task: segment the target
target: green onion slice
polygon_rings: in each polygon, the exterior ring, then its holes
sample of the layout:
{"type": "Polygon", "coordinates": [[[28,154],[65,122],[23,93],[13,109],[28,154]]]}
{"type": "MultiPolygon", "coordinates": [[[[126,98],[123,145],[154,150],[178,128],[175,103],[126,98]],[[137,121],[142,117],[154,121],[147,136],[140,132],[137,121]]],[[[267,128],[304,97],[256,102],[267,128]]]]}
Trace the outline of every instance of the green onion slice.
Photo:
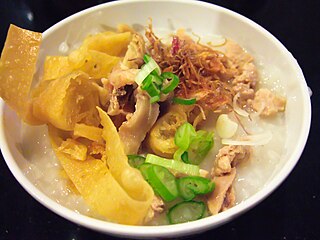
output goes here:
{"type": "Polygon", "coordinates": [[[181,161],[182,159],[182,155],[184,154],[185,150],[184,149],[178,148],[176,152],[174,153],[173,158],[173,159],[177,161],[181,161]]]}
{"type": "Polygon", "coordinates": [[[214,190],[215,186],[214,182],[213,182],[209,179],[198,176],[186,176],[188,177],[183,177],[177,180],[178,189],[181,197],[186,200],[191,200],[200,194],[206,194],[211,192],[214,190]]]}
{"type": "Polygon", "coordinates": [[[153,66],[155,67],[154,70],[159,76],[161,74],[161,70],[159,66],[154,59],[150,56],[146,54],[144,56],[144,60],[148,59],[147,60],[146,65],[148,65],[148,64],[153,67],[153,66]]]}
{"type": "Polygon", "coordinates": [[[190,144],[192,140],[196,135],[196,132],[194,128],[190,123],[186,122],[178,128],[175,134],[174,141],[176,145],[177,146],[183,150],[185,151],[188,149],[190,144]]]}
{"type": "Polygon", "coordinates": [[[151,75],[153,79],[151,80],[160,87],[162,86],[164,80],[161,76],[156,73],[152,72],[151,75]]]}
{"type": "Polygon", "coordinates": [[[179,77],[171,72],[166,72],[161,74],[161,70],[159,66],[151,56],[145,54],[143,58],[145,63],[141,68],[136,77],[135,81],[141,88],[143,90],[147,91],[150,96],[150,103],[154,103],[160,100],[160,94],[167,94],[172,91],[178,86],[179,82],[179,77]]]}
{"type": "Polygon", "coordinates": [[[178,86],[179,82],[179,77],[176,75],[170,72],[163,72],[161,75],[162,78],[167,79],[167,82],[163,85],[161,89],[162,93],[167,94],[172,91],[178,86]]]}
{"type": "Polygon", "coordinates": [[[176,161],[172,159],[168,159],[164,158],[151,154],[147,154],[146,159],[146,163],[149,163],[165,167],[187,175],[198,176],[199,174],[199,166],[194,165],[190,164],[183,163],[182,161],[176,161]]]}
{"type": "Polygon", "coordinates": [[[192,221],[199,219],[200,219],[204,216],[205,210],[206,208],[204,203],[199,201],[185,201],[177,204],[170,208],[167,217],[170,223],[171,224],[175,224],[187,222],[192,221]]]}
{"type": "Polygon", "coordinates": [[[183,154],[181,156],[181,160],[185,163],[190,163],[188,156],[188,152],[187,151],[183,152],[183,154]]]}
{"type": "Polygon", "coordinates": [[[185,105],[191,105],[196,103],[196,99],[195,98],[189,99],[187,99],[175,97],[174,99],[173,97],[173,102],[178,104],[185,105]]]}
{"type": "Polygon", "coordinates": [[[158,102],[160,99],[160,95],[155,95],[157,96],[154,96],[150,98],[150,102],[151,104],[154,103],[158,102]]]}
{"type": "Polygon", "coordinates": [[[154,71],[159,75],[161,74],[161,70],[159,66],[155,61],[156,60],[152,59],[149,55],[146,56],[145,54],[144,58],[145,62],[147,60],[146,64],[142,66],[140,71],[138,73],[135,79],[135,82],[140,86],[145,79],[150,73],[154,71]]]}
{"type": "Polygon", "coordinates": [[[147,54],[146,53],[143,57],[144,62],[147,63],[148,63],[150,59],[151,59],[153,58],[149,55],[147,54]]]}
{"type": "Polygon", "coordinates": [[[209,132],[202,130],[196,131],[196,135],[192,140],[189,146],[188,151],[188,157],[189,163],[197,165],[201,163],[208,153],[213,146],[214,145],[213,136],[213,132],[209,132]]]}
{"type": "Polygon", "coordinates": [[[183,160],[184,162],[197,165],[201,163],[208,153],[213,146],[214,142],[213,137],[213,132],[209,132],[202,130],[196,132],[194,128],[190,123],[186,122],[178,128],[175,134],[174,140],[175,144],[179,149],[174,153],[174,160],[183,160]]]}
{"type": "Polygon", "coordinates": [[[174,176],[169,170],[164,167],[146,163],[145,163],[140,166],[140,170],[142,174],[149,183],[154,190],[163,200],[168,202],[173,200],[177,198],[179,195],[175,177],[174,176]]]}
{"type": "MultiPolygon", "coordinates": [[[[150,81],[150,84],[149,82],[141,88],[146,91],[147,91],[150,96],[151,97],[160,95],[160,91],[156,84],[154,82],[150,81]]],[[[152,75],[150,75],[146,78],[150,78],[148,77],[152,75]]]]}

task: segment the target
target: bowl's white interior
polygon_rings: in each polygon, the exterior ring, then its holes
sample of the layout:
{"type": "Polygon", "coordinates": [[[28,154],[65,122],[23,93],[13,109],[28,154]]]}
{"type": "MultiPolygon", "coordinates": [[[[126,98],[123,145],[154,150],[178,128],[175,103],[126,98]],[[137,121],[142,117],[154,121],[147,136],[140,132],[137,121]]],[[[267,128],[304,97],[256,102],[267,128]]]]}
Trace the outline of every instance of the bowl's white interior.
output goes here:
{"type": "Polygon", "coordinates": [[[21,123],[15,114],[1,102],[1,127],[0,132],[1,150],[10,169],[23,187],[34,197],[43,204],[60,215],[72,221],[96,230],[118,235],[139,237],[185,235],[205,230],[219,225],[258,203],[274,190],[285,178],[290,172],[298,160],[305,145],[309,130],[311,115],[309,95],[303,75],[297,63],[290,53],[273,36],[253,22],[237,14],[219,7],[204,3],[191,1],[121,1],[98,6],[75,15],[53,26],[43,34],[43,42],[41,47],[40,64],[44,59],[44,55],[62,55],[59,51],[59,45],[64,42],[71,46],[83,39],[90,32],[116,26],[117,24],[122,23],[133,25],[137,28],[146,25],[148,17],[152,17],[154,29],[166,29],[173,31],[182,27],[191,30],[199,35],[214,34],[220,34],[233,39],[264,63],[267,70],[269,66],[276,66],[279,70],[278,74],[286,88],[287,97],[286,122],[288,130],[286,140],[283,144],[285,150],[273,177],[263,189],[245,201],[233,208],[216,216],[189,223],[173,226],[149,227],[136,227],[114,224],[93,219],[80,215],[57,204],[32,185],[30,180],[25,177],[21,171],[29,162],[21,155],[21,123]]]}

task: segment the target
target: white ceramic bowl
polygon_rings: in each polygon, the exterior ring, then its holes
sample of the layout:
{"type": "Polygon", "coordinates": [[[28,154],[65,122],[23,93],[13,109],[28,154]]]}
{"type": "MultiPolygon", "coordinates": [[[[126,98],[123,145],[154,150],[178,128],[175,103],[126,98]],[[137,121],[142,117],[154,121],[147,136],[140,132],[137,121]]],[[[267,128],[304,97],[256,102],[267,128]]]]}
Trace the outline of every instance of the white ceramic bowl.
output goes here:
{"type": "Polygon", "coordinates": [[[98,220],[77,213],[60,205],[42,193],[22,171],[29,163],[21,153],[22,144],[21,133],[21,122],[17,117],[4,103],[0,102],[1,119],[0,132],[0,140],[1,150],[8,166],[15,177],[24,188],[37,200],[52,211],[69,220],[95,230],[114,235],[130,237],[167,237],[187,235],[192,234],[216,227],[228,221],[251,208],[260,202],[279,186],[293,169],[303,151],[309,132],[311,113],[310,101],[307,86],[302,72],[294,58],[279,41],[263,28],[250,20],[238,14],[218,6],[196,1],[169,0],[141,1],[130,0],[103,4],[78,13],[58,23],[43,33],[43,40],[40,61],[43,61],[45,55],[52,55],[59,54],[59,45],[64,42],[71,46],[81,40],[90,32],[101,29],[105,26],[116,26],[119,22],[137,26],[146,25],[148,17],[152,17],[154,29],[167,29],[171,31],[181,27],[190,29],[200,35],[213,34],[220,34],[233,39],[246,49],[255,57],[261,60],[267,66],[277,66],[279,78],[284,79],[287,96],[286,123],[288,129],[295,129],[287,132],[286,140],[283,144],[284,150],[283,155],[274,173],[273,178],[266,182],[264,188],[234,207],[220,214],[193,222],[168,226],[126,226],[98,220]]]}

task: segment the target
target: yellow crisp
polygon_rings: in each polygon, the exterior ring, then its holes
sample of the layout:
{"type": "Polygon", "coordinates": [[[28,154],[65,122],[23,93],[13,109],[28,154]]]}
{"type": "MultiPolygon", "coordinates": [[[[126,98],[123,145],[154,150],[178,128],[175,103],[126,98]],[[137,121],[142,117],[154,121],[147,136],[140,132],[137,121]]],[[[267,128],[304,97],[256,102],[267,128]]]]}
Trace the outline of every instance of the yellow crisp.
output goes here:
{"type": "Polygon", "coordinates": [[[83,44],[82,46],[83,48],[87,48],[89,50],[94,50],[105,53],[109,55],[115,56],[119,56],[123,57],[125,54],[127,50],[128,45],[130,42],[132,38],[132,34],[129,32],[125,32],[123,33],[109,34],[101,33],[93,35],[90,36],[85,39],[83,44]]]}
{"type": "Polygon", "coordinates": [[[91,77],[99,79],[99,78],[106,77],[111,71],[114,66],[119,62],[120,58],[118,57],[109,55],[105,53],[92,50],[88,50],[84,48],[80,48],[79,50],[75,50],[68,56],[48,56],[45,61],[44,68],[43,80],[47,80],[59,78],[76,70],[80,70],[86,73],[91,77]]]}
{"type": "MultiPolygon", "coordinates": [[[[128,193],[133,198],[142,201],[151,201],[153,196],[153,191],[148,183],[144,179],[141,174],[137,169],[131,167],[128,163],[128,159],[124,151],[124,148],[117,131],[115,126],[109,116],[102,109],[98,108],[101,121],[102,126],[103,124],[103,131],[102,136],[106,143],[106,148],[107,164],[112,174],[119,183],[128,193]]],[[[141,209],[142,213],[146,214],[147,208],[141,209]]]]}
{"type": "Polygon", "coordinates": [[[46,57],[43,80],[30,94],[30,89],[37,59],[41,37],[41,33],[34,33],[11,25],[8,36],[1,58],[0,65],[0,95],[20,116],[23,120],[29,123],[44,123],[48,125],[51,142],[56,155],[72,184],[79,192],[91,209],[108,220],[122,224],[141,225],[149,212],[154,195],[153,191],[137,169],[130,167],[117,131],[109,116],[100,107],[105,106],[109,98],[109,90],[102,87],[100,78],[106,77],[124,55],[132,38],[132,33],[128,32],[118,33],[109,32],[88,36],[80,48],[72,52],[69,56],[55,57],[46,57]],[[72,139],[77,136],[82,138],[72,139]],[[102,125],[103,129],[97,128],[102,125]],[[107,146],[103,145],[105,140],[107,146]]]}
{"type": "Polygon", "coordinates": [[[42,80],[46,80],[55,79],[63,76],[69,73],[71,73],[74,68],[73,67],[70,63],[69,65],[69,61],[67,56],[47,56],[44,63],[44,70],[42,80]]]}
{"type": "Polygon", "coordinates": [[[42,81],[59,78],[77,70],[80,70],[86,73],[91,77],[99,79],[107,76],[115,65],[120,61],[120,57],[124,56],[128,46],[132,38],[132,34],[129,32],[120,33],[110,32],[97,33],[99,34],[90,35],[86,38],[81,46],[77,49],[73,51],[67,56],[47,56],[45,60],[42,81]]]}
{"type": "Polygon", "coordinates": [[[114,66],[119,62],[120,58],[118,57],[112,56],[105,53],[93,50],[88,50],[86,58],[83,65],[78,69],[81,70],[89,75],[90,77],[97,78],[107,77],[107,76],[111,71],[114,66]]]}
{"type": "Polygon", "coordinates": [[[102,136],[102,129],[97,127],[91,126],[89,126],[85,124],[75,124],[74,131],[74,136],[87,138],[87,139],[101,143],[103,141],[102,136]]]}
{"type": "Polygon", "coordinates": [[[83,144],[80,143],[73,139],[69,138],[66,139],[66,140],[62,142],[62,143],[58,149],[60,152],[68,154],[72,159],[83,161],[86,160],[87,156],[87,147],[83,144]]]}
{"type": "Polygon", "coordinates": [[[1,55],[0,66],[0,95],[7,104],[26,122],[30,124],[37,124],[41,123],[32,115],[32,106],[29,100],[29,93],[35,71],[41,40],[41,33],[38,33],[22,29],[14,25],[10,25],[5,44],[1,55]]]}
{"type": "Polygon", "coordinates": [[[99,92],[93,81],[89,79],[88,75],[80,72],[76,72],[49,82],[47,87],[38,95],[40,96],[34,98],[33,107],[33,114],[46,123],[49,123],[62,130],[73,130],[75,124],[79,122],[94,126],[98,126],[100,121],[95,107],[99,105],[99,92]]]}
{"type": "Polygon", "coordinates": [[[103,132],[103,136],[108,144],[112,143],[112,146],[106,147],[106,151],[107,165],[101,160],[90,158],[84,161],[77,161],[73,159],[69,155],[59,151],[59,147],[63,142],[61,136],[64,134],[59,130],[49,125],[49,133],[52,143],[53,148],[60,162],[67,174],[87,203],[91,208],[99,214],[106,217],[110,221],[124,224],[135,225],[141,225],[146,217],[151,205],[154,194],[152,189],[145,181],[138,170],[132,168],[128,165],[126,156],[118,134],[111,120],[105,112],[99,109],[99,113],[101,117],[101,122],[104,128],[103,132]]]}

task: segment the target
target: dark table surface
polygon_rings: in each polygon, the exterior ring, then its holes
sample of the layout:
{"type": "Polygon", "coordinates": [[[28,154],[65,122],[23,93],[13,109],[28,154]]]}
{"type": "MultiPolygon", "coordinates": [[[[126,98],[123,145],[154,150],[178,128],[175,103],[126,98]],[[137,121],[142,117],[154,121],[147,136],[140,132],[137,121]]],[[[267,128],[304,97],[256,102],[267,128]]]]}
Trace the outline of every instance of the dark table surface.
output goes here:
{"type": "MultiPolygon", "coordinates": [[[[320,130],[319,126],[320,64],[320,0],[294,0],[290,1],[278,0],[245,0],[229,1],[217,0],[212,3],[229,8],[253,20],[265,28],[282,42],[298,61],[305,75],[307,83],[313,91],[312,102],[312,126],[306,147],[296,167],[283,184],[264,201],[253,209],[234,220],[220,227],[199,235],[190,236],[190,239],[256,239],[303,240],[320,239],[319,223],[320,213],[320,158],[318,153],[320,130]]],[[[0,239],[52,239],[56,240],[115,239],[110,236],[101,234],[77,225],[66,220],[50,211],[33,199],[18,183],[10,172],[3,159],[0,159],[0,239]]],[[[78,11],[106,1],[96,0],[0,0],[0,49],[2,49],[9,23],[13,23],[21,27],[42,32],[60,20],[78,11]]]]}

